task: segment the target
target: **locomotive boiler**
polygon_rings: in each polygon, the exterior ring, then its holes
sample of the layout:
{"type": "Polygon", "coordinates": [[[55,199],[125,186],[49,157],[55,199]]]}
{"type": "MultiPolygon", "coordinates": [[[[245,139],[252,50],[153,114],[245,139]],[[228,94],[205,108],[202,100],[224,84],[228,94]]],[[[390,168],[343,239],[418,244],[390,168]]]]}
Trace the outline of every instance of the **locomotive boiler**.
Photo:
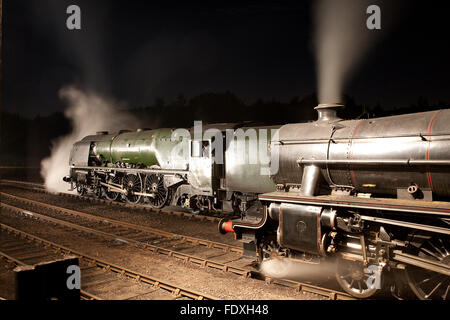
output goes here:
{"type": "Polygon", "coordinates": [[[273,179],[279,186],[296,184],[301,186],[300,194],[311,196],[330,193],[366,193],[380,195],[395,196],[399,198],[432,199],[432,194],[436,197],[450,197],[450,173],[449,169],[450,149],[450,110],[444,110],[376,119],[341,121],[336,115],[336,106],[322,105],[318,107],[319,119],[313,124],[291,124],[281,127],[279,134],[279,148],[280,169],[273,179]],[[318,183],[321,176],[327,183],[318,183]],[[322,186],[329,190],[317,190],[322,186]]]}
{"type": "Polygon", "coordinates": [[[363,298],[371,297],[388,287],[397,295],[407,284],[420,299],[450,299],[450,248],[449,243],[450,227],[450,109],[381,118],[343,121],[337,114],[338,104],[326,104],[317,106],[318,120],[310,123],[288,124],[280,127],[278,137],[271,142],[271,158],[279,163],[279,169],[271,176],[276,186],[275,191],[259,195],[260,204],[250,208],[240,219],[220,221],[219,229],[222,233],[234,232],[237,239],[241,239],[249,255],[253,249],[261,262],[268,259],[314,260],[318,263],[325,259],[334,259],[336,263],[336,279],[345,291],[356,297],[363,298]]]}

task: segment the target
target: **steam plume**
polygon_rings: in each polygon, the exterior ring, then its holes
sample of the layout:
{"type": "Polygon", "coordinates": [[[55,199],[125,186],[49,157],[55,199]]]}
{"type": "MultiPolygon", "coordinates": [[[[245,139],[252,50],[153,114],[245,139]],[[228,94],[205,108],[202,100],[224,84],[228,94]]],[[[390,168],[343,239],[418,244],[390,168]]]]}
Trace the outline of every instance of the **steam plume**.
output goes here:
{"type": "Polygon", "coordinates": [[[334,276],[335,268],[334,263],[322,261],[320,264],[299,262],[287,259],[280,259],[274,258],[262,262],[260,266],[260,271],[265,275],[274,278],[295,280],[299,281],[307,279],[309,281],[325,281],[332,276],[334,276]]]}
{"type": "Polygon", "coordinates": [[[381,32],[380,30],[368,30],[366,26],[366,20],[368,16],[366,13],[367,7],[375,1],[361,0],[319,0],[314,8],[315,20],[315,38],[316,56],[318,72],[318,94],[319,103],[333,103],[342,102],[343,91],[346,83],[353,72],[359,66],[362,61],[364,56],[381,32]]]}
{"type": "Polygon", "coordinates": [[[56,192],[67,192],[68,188],[68,184],[61,179],[69,173],[69,156],[73,143],[88,135],[94,134],[98,131],[106,130],[111,131],[117,131],[120,129],[130,129],[139,127],[139,122],[132,116],[118,109],[118,103],[91,93],[84,92],[74,87],[64,87],[59,93],[60,98],[66,100],[69,106],[65,112],[65,116],[71,120],[73,129],[71,133],[65,136],[58,138],[52,142],[51,156],[41,161],[41,174],[45,182],[45,186],[49,191],[56,192]]]}

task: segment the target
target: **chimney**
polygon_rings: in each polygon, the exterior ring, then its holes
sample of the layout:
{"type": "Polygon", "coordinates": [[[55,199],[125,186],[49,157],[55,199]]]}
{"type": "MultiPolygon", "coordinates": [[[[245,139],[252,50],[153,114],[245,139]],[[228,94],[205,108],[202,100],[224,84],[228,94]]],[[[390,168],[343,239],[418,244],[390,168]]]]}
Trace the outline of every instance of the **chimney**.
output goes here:
{"type": "Polygon", "coordinates": [[[318,113],[318,117],[317,121],[323,121],[332,122],[337,121],[342,119],[337,116],[337,110],[340,108],[344,108],[343,104],[334,103],[332,104],[319,104],[315,109],[318,113]]]}

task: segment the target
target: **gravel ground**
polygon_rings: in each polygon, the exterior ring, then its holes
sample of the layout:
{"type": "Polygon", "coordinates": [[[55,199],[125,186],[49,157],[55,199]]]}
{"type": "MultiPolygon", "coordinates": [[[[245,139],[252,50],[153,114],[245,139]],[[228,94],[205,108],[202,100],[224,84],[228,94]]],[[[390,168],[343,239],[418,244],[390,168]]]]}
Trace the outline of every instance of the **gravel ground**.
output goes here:
{"type": "Polygon", "coordinates": [[[26,198],[70,209],[108,218],[124,221],[135,224],[156,228],[170,232],[233,245],[240,246],[240,242],[234,240],[234,236],[230,233],[223,235],[219,233],[218,229],[217,222],[205,221],[172,215],[118,206],[99,203],[94,203],[81,199],[63,197],[56,195],[30,191],[9,186],[1,186],[0,191],[26,198]]]}
{"type": "MultiPolygon", "coordinates": [[[[71,230],[65,230],[53,225],[25,218],[21,218],[2,210],[0,216],[0,222],[15,227],[43,238],[74,249],[84,253],[152,276],[220,299],[238,300],[242,299],[257,300],[277,300],[294,299],[301,300],[324,299],[314,294],[299,293],[292,289],[274,285],[270,285],[256,279],[247,279],[217,270],[189,265],[177,260],[132,247],[125,244],[112,241],[106,241],[99,238],[71,230]]],[[[180,219],[178,230],[197,230],[197,236],[204,222],[195,221],[173,217],[169,219],[162,217],[156,217],[149,219],[149,215],[142,213],[130,217],[129,212],[116,213],[130,220],[125,220],[135,223],[139,221],[146,221],[149,226],[158,227],[157,222],[166,227],[176,224],[176,219],[180,219]]],[[[47,195],[33,193],[27,195],[31,198],[38,200],[39,197],[46,197],[47,195]]],[[[100,213],[112,218],[112,213],[105,210],[100,213]]],[[[92,207],[91,210],[100,210],[90,204],[84,208],[92,207]]],[[[82,210],[78,207],[73,209],[82,210]]]]}

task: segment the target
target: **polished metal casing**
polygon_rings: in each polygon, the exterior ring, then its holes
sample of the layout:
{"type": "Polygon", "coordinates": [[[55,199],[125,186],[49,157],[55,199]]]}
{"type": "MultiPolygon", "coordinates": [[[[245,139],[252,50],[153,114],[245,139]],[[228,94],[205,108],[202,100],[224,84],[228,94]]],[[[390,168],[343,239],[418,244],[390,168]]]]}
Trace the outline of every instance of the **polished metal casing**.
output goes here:
{"type": "Polygon", "coordinates": [[[275,191],[276,187],[269,174],[270,164],[264,164],[261,155],[267,155],[268,161],[270,158],[270,142],[272,138],[272,133],[280,127],[278,126],[267,126],[263,127],[242,127],[241,129],[245,131],[254,129],[257,133],[254,143],[256,147],[253,151],[249,146],[249,142],[245,144],[243,149],[236,148],[229,145],[225,145],[225,164],[226,190],[231,191],[238,190],[245,193],[261,193],[275,191]],[[269,143],[262,143],[259,129],[267,130],[267,134],[266,138],[269,143]],[[249,160],[251,156],[255,156],[257,161],[253,164],[249,160]],[[267,175],[262,171],[265,169],[267,170],[267,175]],[[245,159],[244,163],[238,159],[245,159]]]}
{"type": "Polygon", "coordinates": [[[313,186],[301,185],[304,171],[314,172],[309,166],[320,167],[319,186],[348,189],[363,193],[382,194],[396,194],[398,189],[403,189],[415,184],[422,190],[430,190],[437,196],[450,197],[450,109],[442,110],[372,119],[352,120],[346,121],[332,117],[321,118],[317,121],[309,123],[283,125],[279,131],[279,140],[272,142],[278,147],[279,153],[271,156],[278,156],[279,170],[273,177],[275,183],[284,185],[298,184],[311,195],[317,194],[318,190],[310,191],[313,186]]]}

